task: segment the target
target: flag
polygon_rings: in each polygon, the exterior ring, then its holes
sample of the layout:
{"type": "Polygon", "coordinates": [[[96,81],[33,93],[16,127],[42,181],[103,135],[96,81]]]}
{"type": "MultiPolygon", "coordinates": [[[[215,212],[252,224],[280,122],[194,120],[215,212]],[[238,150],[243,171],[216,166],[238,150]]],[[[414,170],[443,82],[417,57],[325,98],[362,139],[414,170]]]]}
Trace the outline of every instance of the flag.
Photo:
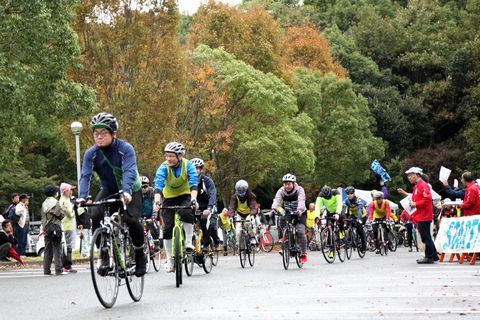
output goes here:
{"type": "Polygon", "coordinates": [[[383,181],[385,182],[390,181],[392,180],[388,173],[387,172],[381,165],[378,161],[379,160],[374,160],[371,165],[371,168],[374,173],[380,176],[383,181]]]}

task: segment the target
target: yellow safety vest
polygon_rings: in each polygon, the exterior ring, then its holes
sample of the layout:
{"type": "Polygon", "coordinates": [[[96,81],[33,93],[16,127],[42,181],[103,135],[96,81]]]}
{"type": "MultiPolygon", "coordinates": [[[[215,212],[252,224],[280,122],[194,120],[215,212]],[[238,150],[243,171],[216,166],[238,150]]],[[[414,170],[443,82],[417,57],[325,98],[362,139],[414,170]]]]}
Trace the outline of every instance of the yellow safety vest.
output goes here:
{"type": "Polygon", "coordinates": [[[250,209],[248,205],[248,201],[246,200],[242,203],[238,197],[237,195],[237,212],[238,212],[244,215],[249,215],[250,213],[250,209]]]}
{"type": "Polygon", "coordinates": [[[186,168],[188,160],[186,159],[182,159],[182,165],[180,174],[178,178],[176,178],[172,170],[166,161],[163,163],[166,165],[168,172],[167,177],[165,180],[165,186],[162,191],[163,195],[165,199],[174,198],[182,195],[186,195],[191,193],[189,184],[188,179],[187,170],[186,168]]]}
{"type": "Polygon", "coordinates": [[[386,200],[382,200],[382,202],[381,206],[379,206],[377,201],[374,200],[374,212],[373,219],[382,219],[386,217],[386,200]]]}
{"type": "Polygon", "coordinates": [[[307,212],[306,227],[308,228],[312,228],[314,226],[315,214],[315,210],[311,211],[308,210],[307,212]]]}

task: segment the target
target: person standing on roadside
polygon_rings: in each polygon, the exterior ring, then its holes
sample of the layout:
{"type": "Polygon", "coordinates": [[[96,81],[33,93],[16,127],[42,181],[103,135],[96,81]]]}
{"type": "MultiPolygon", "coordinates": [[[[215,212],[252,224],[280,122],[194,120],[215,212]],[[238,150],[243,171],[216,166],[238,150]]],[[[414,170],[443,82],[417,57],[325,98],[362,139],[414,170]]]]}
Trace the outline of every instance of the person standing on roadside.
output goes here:
{"type": "MultiPolygon", "coordinates": [[[[66,247],[66,251],[63,255],[63,263],[64,271],[71,273],[76,273],[77,271],[72,268],[72,251],[75,246],[76,236],[76,219],[75,215],[74,206],[71,200],[73,186],[67,183],[62,183],[60,186],[60,190],[61,196],[59,202],[61,209],[65,212],[65,216],[62,222],[62,228],[65,239],[66,247]]],[[[78,210],[83,210],[83,208],[79,208],[78,210]]]]}
{"type": "Polygon", "coordinates": [[[438,258],[436,249],[432,239],[430,227],[433,220],[433,210],[432,197],[429,186],[422,178],[422,169],[416,167],[412,167],[405,172],[407,175],[409,182],[414,186],[410,202],[410,206],[415,209],[412,215],[412,221],[416,224],[420,234],[422,242],[425,244],[425,257],[417,260],[417,263],[422,264],[433,264],[438,258]]]}
{"type": "Polygon", "coordinates": [[[30,218],[29,217],[29,212],[28,208],[29,204],[29,198],[27,194],[21,194],[19,197],[19,202],[15,208],[15,213],[19,222],[15,226],[15,237],[18,242],[18,252],[21,256],[25,256],[25,252],[27,244],[27,240],[29,225],[30,218]]]}
{"type": "Polygon", "coordinates": [[[462,183],[466,186],[464,200],[460,207],[463,211],[463,216],[467,216],[478,215],[480,214],[480,191],[479,187],[476,183],[471,172],[464,172],[462,175],[462,183]]]}

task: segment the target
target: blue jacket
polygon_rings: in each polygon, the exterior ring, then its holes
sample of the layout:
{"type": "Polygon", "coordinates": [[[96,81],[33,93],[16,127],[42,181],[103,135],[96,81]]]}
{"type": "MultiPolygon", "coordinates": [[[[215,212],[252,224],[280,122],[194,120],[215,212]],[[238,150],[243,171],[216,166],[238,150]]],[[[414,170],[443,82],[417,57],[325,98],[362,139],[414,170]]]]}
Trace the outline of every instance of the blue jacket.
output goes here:
{"type": "Polygon", "coordinates": [[[132,195],[132,188],[138,174],[136,161],[135,152],[131,144],[120,139],[115,139],[112,144],[108,147],[100,149],[96,144],[86,151],[84,156],[80,181],[80,197],[84,199],[88,196],[93,172],[97,173],[100,179],[101,189],[111,194],[118,192],[119,190],[113,171],[109,164],[105,160],[101,150],[107,156],[111,164],[115,167],[121,168],[123,172],[122,184],[122,190],[132,195]]]}
{"type": "Polygon", "coordinates": [[[347,198],[344,202],[347,211],[347,215],[350,215],[350,211],[349,213],[350,207],[356,206],[357,208],[358,219],[360,219],[361,221],[363,214],[362,209],[366,206],[366,202],[356,196],[351,200],[347,198]]]}
{"type": "Polygon", "coordinates": [[[199,210],[212,209],[216,207],[216,189],[213,180],[209,177],[202,174],[200,181],[199,179],[198,189],[197,187],[198,193],[197,199],[199,206],[199,210]]]}
{"type": "Polygon", "coordinates": [[[443,190],[447,196],[453,200],[459,198],[463,200],[465,195],[465,189],[461,189],[457,188],[454,189],[449,186],[445,187],[444,190],[443,190]]]}

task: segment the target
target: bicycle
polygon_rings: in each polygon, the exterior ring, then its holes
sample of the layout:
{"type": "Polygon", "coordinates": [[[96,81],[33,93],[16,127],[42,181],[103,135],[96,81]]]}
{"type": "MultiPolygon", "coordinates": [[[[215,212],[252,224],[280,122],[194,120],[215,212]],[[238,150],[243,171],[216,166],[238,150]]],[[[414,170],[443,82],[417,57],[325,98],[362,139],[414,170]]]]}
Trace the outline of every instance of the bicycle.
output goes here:
{"type": "Polygon", "coordinates": [[[183,225],[180,219],[180,215],[177,210],[185,209],[189,209],[194,210],[193,206],[160,206],[160,210],[165,209],[175,210],[174,219],[174,223],[172,239],[172,256],[174,263],[174,267],[176,283],[177,288],[183,283],[182,274],[182,265],[184,262],[186,254],[186,249],[185,238],[184,234],[183,225]]]}
{"type": "Polygon", "coordinates": [[[361,223],[354,219],[345,219],[344,221],[349,224],[345,231],[346,247],[346,251],[347,259],[350,260],[352,255],[353,250],[357,251],[360,258],[364,258],[366,251],[361,249],[363,247],[361,238],[354,223],[361,223]]]}
{"type": "Polygon", "coordinates": [[[387,255],[389,250],[388,247],[388,241],[389,243],[388,236],[386,236],[387,229],[386,222],[382,220],[378,220],[380,221],[374,221],[370,224],[374,225],[378,225],[378,232],[377,236],[378,248],[380,252],[381,255],[387,255]]]}
{"type": "Polygon", "coordinates": [[[202,243],[203,234],[202,230],[199,224],[201,219],[199,219],[202,215],[202,211],[196,211],[195,213],[194,232],[193,237],[194,251],[191,253],[187,253],[184,261],[185,265],[185,269],[187,276],[191,276],[193,274],[193,270],[194,264],[196,264],[204,269],[204,272],[207,274],[211,272],[214,264],[214,255],[210,249],[207,253],[203,251],[201,241],[202,243]]]}
{"type": "Polygon", "coordinates": [[[336,219],[332,217],[328,217],[327,219],[321,219],[326,221],[325,222],[326,227],[322,230],[320,234],[321,240],[321,250],[324,257],[327,263],[333,263],[335,259],[336,255],[338,255],[340,261],[344,262],[346,258],[346,247],[344,239],[342,240],[339,239],[339,229],[338,224],[336,219]]]}
{"type": "Polygon", "coordinates": [[[258,253],[260,250],[266,253],[268,253],[272,251],[273,247],[274,244],[272,235],[270,233],[269,229],[269,225],[263,224],[261,224],[257,229],[256,237],[258,245],[258,253]]]}
{"type": "Polygon", "coordinates": [[[283,229],[284,240],[282,243],[282,250],[281,252],[283,265],[285,270],[288,270],[291,258],[295,258],[296,263],[299,268],[303,268],[303,264],[300,260],[301,251],[297,241],[296,231],[295,227],[292,223],[292,215],[289,210],[285,210],[285,214],[278,213],[275,215],[282,216],[285,218],[286,225],[283,229]]]}
{"type": "Polygon", "coordinates": [[[396,233],[395,228],[395,222],[393,221],[387,221],[387,229],[386,227],[388,243],[388,248],[391,252],[395,252],[398,246],[396,233]]]}
{"type": "Polygon", "coordinates": [[[256,251],[255,244],[251,244],[250,237],[247,230],[245,228],[245,222],[248,220],[241,218],[234,220],[235,223],[240,224],[240,237],[238,246],[240,262],[242,268],[245,268],[246,264],[247,257],[248,255],[248,260],[251,267],[253,267],[255,260],[255,253],[256,251]]]}
{"type": "Polygon", "coordinates": [[[149,259],[147,266],[147,273],[149,272],[150,266],[150,260],[152,263],[155,271],[158,272],[160,269],[161,264],[162,266],[161,259],[161,250],[160,241],[153,239],[151,232],[148,227],[149,222],[155,224],[159,223],[154,219],[149,219],[141,218],[140,220],[144,228],[145,249],[145,253],[149,259]]]}
{"type": "Polygon", "coordinates": [[[90,252],[90,267],[92,280],[97,297],[102,305],[106,308],[110,308],[115,304],[118,294],[119,288],[123,278],[130,296],[134,302],[139,302],[143,294],[144,284],[144,276],[138,277],[134,276],[135,270],[135,251],[127,228],[119,212],[110,213],[111,206],[120,204],[124,214],[129,214],[126,211],[126,205],[123,199],[123,192],[121,191],[105,199],[82,205],[84,207],[102,206],[104,210],[104,217],[100,227],[96,229],[92,237],[90,252]],[[108,258],[108,265],[103,261],[108,258]]]}
{"type": "Polygon", "coordinates": [[[308,246],[310,251],[317,251],[321,250],[321,240],[320,235],[321,231],[325,226],[322,225],[320,219],[316,218],[320,221],[314,223],[313,230],[313,235],[309,242],[308,241],[308,246]]]}
{"type": "Polygon", "coordinates": [[[238,245],[236,240],[234,223],[232,218],[229,218],[228,221],[230,228],[226,232],[227,238],[223,240],[226,241],[227,241],[227,248],[229,248],[232,250],[233,254],[234,257],[238,249],[238,245]]]}
{"type": "MultiPolygon", "coordinates": [[[[403,224],[399,231],[399,236],[400,238],[401,236],[404,247],[409,247],[408,238],[408,233],[405,222],[403,224]]],[[[414,224],[410,222],[412,225],[412,247],[415,247],[417,252],[418,252],[417,238],[416,229],[414,224]]]]}

